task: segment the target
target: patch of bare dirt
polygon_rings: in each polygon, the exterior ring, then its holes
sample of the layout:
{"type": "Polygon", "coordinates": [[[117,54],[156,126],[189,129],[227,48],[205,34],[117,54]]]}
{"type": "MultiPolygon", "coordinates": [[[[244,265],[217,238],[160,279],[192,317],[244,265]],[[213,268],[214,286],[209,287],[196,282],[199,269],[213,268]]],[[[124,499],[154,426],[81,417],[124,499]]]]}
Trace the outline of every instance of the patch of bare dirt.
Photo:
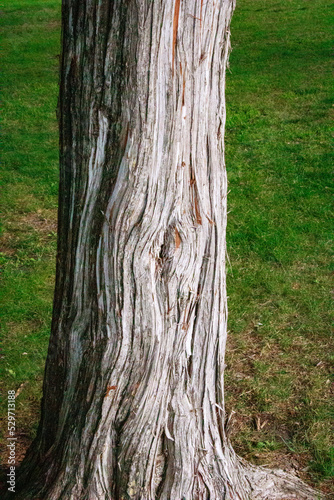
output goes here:
{"type": "MultiPolygon", "coordinates": [[[[19,466],[25,456],[28,449],[31,443],[31,438],[25,434],[18,431],[16,434],[17,439],[16,443],[15,452],[15,467],[19,466]]],[[[0,447],[0,464],[1,462],[0,471],[0,492],[7,490],[6,480],[6,476],[8,472],[8,449],[5,444],[7,436],[5,436],[4,443],[0,447]]]]}
{"type": "Polygon", "coordinates": [[[42,241],[47,239],[51,236],[54,236],[57,231],[57,217],[56,210],[39,210],[36,212],[27,213],[17,218],[8,220],[4,225],[4,230],[0,240],[0,252],[8,257],[15,256],[19,244],[22,238],[25,238],[27,234],[31,233],[32,231],[37,232],[42,241]]]}
{"type": "Polygon", "coordinates": [[[61,23],[60,19],[56,19],[49,21],[47,24],[48,29],[60,29],[61,25],[61,23]]]}
{"type": "Polygon", "coordinates": [[[19,223],[30,227],[41,233],[49,233],[57,231],[57,221],[53,212],[45,213],[40,212],[42,211],[37,211],[37,213],[29,213],[24,216],[20,219],[19,223]]]}

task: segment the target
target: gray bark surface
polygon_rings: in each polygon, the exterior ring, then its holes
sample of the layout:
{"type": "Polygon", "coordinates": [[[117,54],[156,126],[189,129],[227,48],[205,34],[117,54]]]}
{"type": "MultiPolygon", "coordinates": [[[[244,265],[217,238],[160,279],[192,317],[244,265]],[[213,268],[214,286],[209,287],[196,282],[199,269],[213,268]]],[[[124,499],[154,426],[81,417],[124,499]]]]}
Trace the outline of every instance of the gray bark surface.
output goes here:
{"type": "Polygon", "coordinates": [[[227,179],[224,161],[225,75],[229,49],[229,28],[235,0],[128,0],[63,0],[63,46],[60,91],[60,185],[57,271],[52,330],[46,367],[41,421],[36,439],[21,467],[17,498],[55,500],[156,500],[316,499],[316,494],[294,477],[251,466],[234,454],[225,432],[223,381],[227,314],[225,276],[225,246],[227,179]]]}

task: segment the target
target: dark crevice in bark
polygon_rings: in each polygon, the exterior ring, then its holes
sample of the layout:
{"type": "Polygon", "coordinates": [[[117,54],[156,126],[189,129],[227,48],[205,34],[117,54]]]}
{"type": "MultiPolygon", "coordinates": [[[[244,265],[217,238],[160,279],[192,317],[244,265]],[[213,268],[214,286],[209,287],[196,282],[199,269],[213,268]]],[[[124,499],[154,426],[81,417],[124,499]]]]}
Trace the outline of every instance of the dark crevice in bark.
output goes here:
{"type": "Polygon", "coordinates": [[[163,490],[164,484],[166,480],[167,468],[168,458],[168,454],[167,439],[166,435],[164,431],[162,431],[161,436],[161,455],[160,459],[162,464],[161,470],[156,472],[156,478],[155,480],[157,484],[155,495],[157,499],[159,499],[163,490]]]}

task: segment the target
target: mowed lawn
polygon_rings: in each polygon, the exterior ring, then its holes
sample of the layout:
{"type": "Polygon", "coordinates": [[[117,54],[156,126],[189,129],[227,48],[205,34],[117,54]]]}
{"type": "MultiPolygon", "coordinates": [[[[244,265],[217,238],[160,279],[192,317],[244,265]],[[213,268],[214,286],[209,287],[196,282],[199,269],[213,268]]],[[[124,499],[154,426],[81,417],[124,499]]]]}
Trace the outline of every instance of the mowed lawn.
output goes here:
{"type": "MultiPolygon", "coordinates": [[[[232,46],[227,82],[226,160],[229,182],[228,254],[229,335],[226,358],[226,406],[231,415],[229,432],[237,452],[253,462],[297,471],[302,478],[330,493],[334,454],[330,431],[333,414],[329,394],[334,383],[329,370],[334,346],[330,338],[332,298],[330,292],[332,248],[331,209],[333,186],[330,150],[330,41],[331,4],[324,0],[239,0],[231,26],[232,46]]],[[[56,116],[60,43],[60,0],[8,0],[2,9],[3,44],[2,49],[2,228],[0,250],[2,273],[1,301],[2,331],[1,389],[2,443],[1,456],[5,466],[6,392],[17,389],[17,433],[22,455],[34,436],[38,422],[43,372],[50,327],[55,266],[58,172],[58,137],[56,116]]]]}

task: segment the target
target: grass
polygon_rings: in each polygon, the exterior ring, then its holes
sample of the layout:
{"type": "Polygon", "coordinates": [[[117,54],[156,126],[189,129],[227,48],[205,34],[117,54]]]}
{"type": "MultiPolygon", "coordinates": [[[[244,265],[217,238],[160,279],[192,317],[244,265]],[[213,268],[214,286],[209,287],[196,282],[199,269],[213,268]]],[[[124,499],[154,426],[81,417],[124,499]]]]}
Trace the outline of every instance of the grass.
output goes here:
{"type": "MultiPolygon", "coordinates": [[[[332,493],[329,480],[333,472],[333,450],[330,441],[331,412],[330,408],[331,364],[330,311],[332,306],[330,292],[331,259],[330,202],[332,192],[329,117],[330,3],[326,1],[286,0],[239,0],[232,24],[232,47],[227,84],[226,160],[230,185],[228,235],[228,251],[232,265],[228,273],[229,315],[229,336],[227,352],[226,387],[227,408],[236,412],[231,420],[231,438],[237,451],[255,462],[298,469],[303,478],[332,493]]],[[[17,424],[23,448],[32,440],[38,420],[42,378],[50,325],[55,262],[58,147],[56,116],[60,19],[60,1],[11,0],[3,7],[2,138],[2,239],[0,251],[3,285],[1,289],[3,342],[2,394],[13,388],[18,390],[17,424]]],[[[0,415],[5,417],[5,404],[0,415]]]]}
{"type": "MultiPolygon", "coordinates": [[[[57,125],[55,113],[58,89],[58,68],[60,13],[60,2],[39,0],[29,1],[18,1],[10,0],[3,8],[1,23],[3,35],[2,42],[2,150],[1,225],[0,260],[2,272],[2,285],[0,293],[1,307],[3,356],[1,366],[1,392],[4,396],[1,407],[2,427],[2,437],[5,430],[6,392],[12,389],[21,391],[17,399],[17,427],[22,448],[30,441],[35,432],[38,418],[42,379],[50,326],[55,262],[57,193],[58,187],[58,150],[57,125]]],[[[7,460],[3,446],[2,459],[7,460]]]]}
{"type": "Polygon", "coordinates": [[[308,468],[311,481],[322,481],[325,488],[333,472],[333,451],[331,447],[330,378],[331,353],[330,314],[332,303],[330,293],[332,235],[331,231],[332,159],[329,153],[330,137],[330,35],[330,3],[322,0],[311,2],[293,0],[281,2],[240,0],[232,22],[232,49],[227,86],[226,158],[229,182],[228,252],[232,265],[228,273],[229,322],[230,333],[228,342],[226,379],[227,407],[236,411],[232,440],[238,452],[259,463],[277,463],[281,455],[290,455],[292,465],[297,460],[300,469],[308,468]]]}

